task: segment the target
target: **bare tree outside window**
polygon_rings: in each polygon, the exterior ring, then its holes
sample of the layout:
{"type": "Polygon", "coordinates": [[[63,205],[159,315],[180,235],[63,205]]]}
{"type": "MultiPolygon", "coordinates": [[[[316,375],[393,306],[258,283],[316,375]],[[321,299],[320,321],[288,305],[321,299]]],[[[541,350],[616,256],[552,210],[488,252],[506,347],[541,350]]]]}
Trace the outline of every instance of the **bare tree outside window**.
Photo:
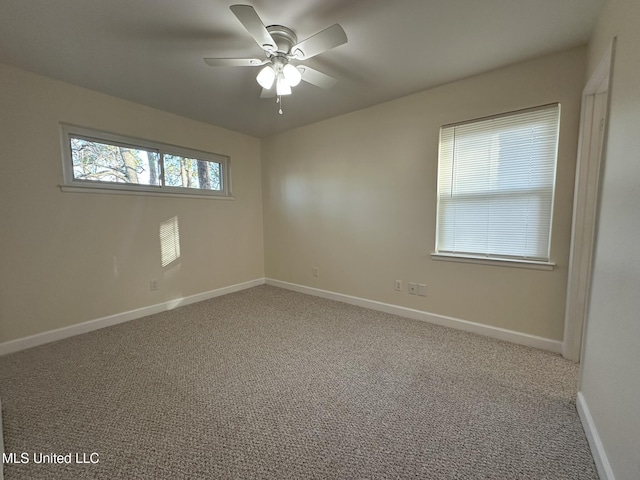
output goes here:
{"type": "Polygon", "coordinates": [[[73,163],[73,173],[75,179],[103,182],[126,183],[149,185],[159,185],[159,154],[155,152],[102,143],[79,138],[71,138],[71,148],[73,163]]]}
{"type": "Polygon", "coordinates": [[[166,185],[178,187],[189,188],[213,190],[221,190],[220,167],[220,163],[201,160],[174,155],[164,154],[165,181],[166,185]]]}

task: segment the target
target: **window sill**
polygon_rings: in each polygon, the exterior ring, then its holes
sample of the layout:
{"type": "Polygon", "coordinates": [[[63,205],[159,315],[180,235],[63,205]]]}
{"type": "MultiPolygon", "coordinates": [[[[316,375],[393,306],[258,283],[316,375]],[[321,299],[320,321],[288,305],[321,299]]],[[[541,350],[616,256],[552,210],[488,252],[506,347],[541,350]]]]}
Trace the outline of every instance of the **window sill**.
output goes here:
{"type": "Polygon", "coordinates": [[[132,195],[141,196],[150,196],[187,198],[191,198],[211,200],[234,200],[235,197],[228,195],[204,194],[196,194],[160,191],[154,191],[138,189],[126,189],[103,186],[91,186],[91,187],[71,185],[59,185],[61,191],[65,192],[103,194],[132,195]]]}
{"type": "Polygon", "coordinates": [[[431,259],[438,261],[448,261],[462,263],[466,263],[497,266],[542,270],[546,270],[549,271],[554,269],[556,263],[550,262],[528,260],[508,259],[489,258],[476,256],[466,255],[467,256],[433,252],[431,255],[431,259]]]}

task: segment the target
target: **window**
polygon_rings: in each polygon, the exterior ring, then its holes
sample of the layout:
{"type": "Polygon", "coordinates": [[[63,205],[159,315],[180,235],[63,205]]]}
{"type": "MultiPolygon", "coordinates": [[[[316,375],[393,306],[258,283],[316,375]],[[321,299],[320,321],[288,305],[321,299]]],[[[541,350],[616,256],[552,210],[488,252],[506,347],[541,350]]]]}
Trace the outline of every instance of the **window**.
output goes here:
{"type": "Polygon", "coordinates": [[[549,262],[551,226],[555,179],[560,106],[555,104],[442,127],[440,131],[436,255],[531,262],[549,262]]]}
{"type": "Polygon", "coordinates": [[[62,128],[63,156],[63,167],[65,179],[65,187],[72,190],[79,189],[96,189],[143,194],[229,197],[229,158],[225,156],[133,138],[63,124],[62,128]]]}

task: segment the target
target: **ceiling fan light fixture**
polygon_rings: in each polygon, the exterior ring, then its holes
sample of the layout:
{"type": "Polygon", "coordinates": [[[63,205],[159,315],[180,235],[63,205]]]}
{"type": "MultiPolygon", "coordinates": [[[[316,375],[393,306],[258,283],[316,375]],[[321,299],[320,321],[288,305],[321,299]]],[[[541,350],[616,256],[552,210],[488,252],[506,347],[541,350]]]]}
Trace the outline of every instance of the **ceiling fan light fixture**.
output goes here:
{"type": "Polygon", "coordinates": [[[278,96],[289,95],[292,93],[291,88],[287,80],[284,76],[283,74],[279,74],[277,79],[276,82],[276,93],[278,96]]]}
{"type": "Polygon", "coordinates": [[[276,77],[276,73],[271,65],[267,65],[262,69],[261,69],[256,78],[257,82],[264,88],[268,90],[272,88],[274,81],[276,77]]]}
{"type": "Polygon", "coordinates": [[[300,71],[294,66],[290,64],[286,64],[283,69],[283,73],[285,78],[290,86],[290,87],[294,87],[298,85],[302,79],[302,75],[300,71]]]}

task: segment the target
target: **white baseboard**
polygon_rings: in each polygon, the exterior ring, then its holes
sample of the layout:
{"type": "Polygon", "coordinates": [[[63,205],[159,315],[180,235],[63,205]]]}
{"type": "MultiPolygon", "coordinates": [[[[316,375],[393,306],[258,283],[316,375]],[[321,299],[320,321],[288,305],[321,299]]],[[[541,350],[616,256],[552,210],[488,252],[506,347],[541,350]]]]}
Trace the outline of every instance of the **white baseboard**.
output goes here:
{"type": "Polygon", "coordinates": [[[198,302],[261,285],[265,283],[264,277],[257,279],[185,297],[176,299],[161,303],[80,323],[44,332],[18,339],[0,343],[0,355],[4,355],[92,331],[176,308],[198,302]]]}
{"type": "Polygon", "coordinates": [[[409,308],[380,302],[272,279],[261,278],[238,284],[129,311],[100,318],[10,341],[0,343],[0,356],[110,326],[179,307],[265,284],[363,307],[452,328],[471,332],[519,344],[546,350],[561,354],[562,342],[501,328],[486,325],[409,308]]]}
{"type": "Polygon", "coordinates": [[[423,311],[347,295],[306,286],[267,278],[266,284],[320,297],[329,299],[409,318],[482,335],[514,343],[550,351],[556,353],[561,353],[562,345],[561,341],[545,338],[510,330],[477,323],[423,311]]]}
{"type": "Polygon", "coordinates": [[[584,429],[599,476],[601,480],[615,480],[612,469],[590,412],[583,393],[580,390],[577,395],[576,405],[579,416],[584,429]]]}

